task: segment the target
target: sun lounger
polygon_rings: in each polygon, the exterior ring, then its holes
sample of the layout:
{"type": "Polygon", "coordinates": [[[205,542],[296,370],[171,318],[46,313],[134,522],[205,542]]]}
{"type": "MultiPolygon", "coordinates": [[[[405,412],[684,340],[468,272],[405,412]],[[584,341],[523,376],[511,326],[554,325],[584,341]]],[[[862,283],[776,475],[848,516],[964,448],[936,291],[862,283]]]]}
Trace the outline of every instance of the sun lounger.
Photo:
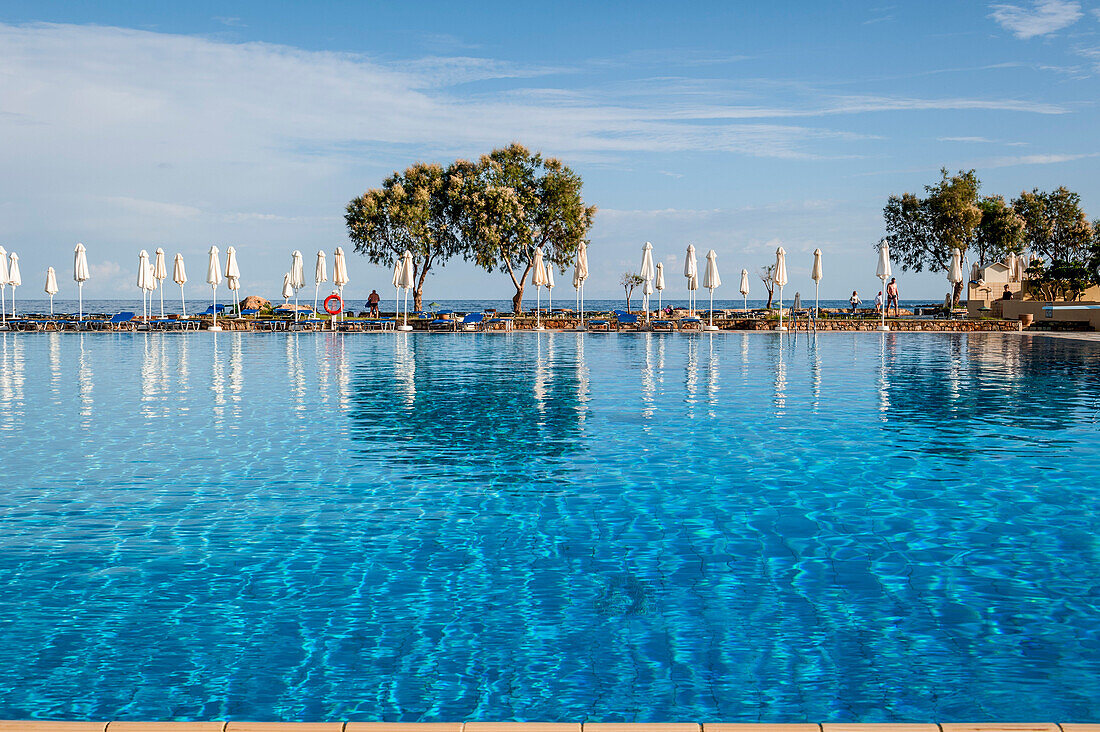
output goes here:
{"type": "Polygon", "coordinates": [[[600,318],[598,319],[591,319],[586,321],[586,325],[589,330],[607,332],[611,330],[610,320],[600,318]]]}
{"type": "Polygon", "coordinates": [[[487,330],[492,329],[506,330],[507,331],[513,330],[514,326],[514,320],[510,317],[496,317],[483,322],[483,329],[487,330]]]}
{"type": "Polygon", "coordinates": [[[650,322],[654,331],[666,331],[671,332],[676,330],[676,321],[665,319],[657,319],[650,322]]]}
{"type": "Polygon", "coordinates": [[[693,316],[684,317],[679,320],[679,330],[701,330],[702,328],[703,322],[701,318],[693,316]]]}
{"type": "Polygon", "coordinates": [[[626,330],[637,330],[639,326],[639,318],[638,314],[616,311],[616,323],[619,330],[624,330],[624,325],[626,330]]]}

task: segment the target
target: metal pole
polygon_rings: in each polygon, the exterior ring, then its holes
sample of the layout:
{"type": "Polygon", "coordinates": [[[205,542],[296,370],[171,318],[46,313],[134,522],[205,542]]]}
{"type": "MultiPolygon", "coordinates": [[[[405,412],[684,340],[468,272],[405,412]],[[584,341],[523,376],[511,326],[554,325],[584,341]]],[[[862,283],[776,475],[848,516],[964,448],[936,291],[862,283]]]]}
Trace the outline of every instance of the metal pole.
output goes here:
{"type": "Polygon", "coordinates": [[[784,286],[780,285],[779,304],[779,315],[780,313],[779,329],[782,330],[784,326],[783,325],[783,303],[782,305],[783,297],[782,295],[784,286]]]}
{"type": "Polygon", "coordinates": [[[819,316],[819,281],[815,281],[815,321],[819,316]]]}

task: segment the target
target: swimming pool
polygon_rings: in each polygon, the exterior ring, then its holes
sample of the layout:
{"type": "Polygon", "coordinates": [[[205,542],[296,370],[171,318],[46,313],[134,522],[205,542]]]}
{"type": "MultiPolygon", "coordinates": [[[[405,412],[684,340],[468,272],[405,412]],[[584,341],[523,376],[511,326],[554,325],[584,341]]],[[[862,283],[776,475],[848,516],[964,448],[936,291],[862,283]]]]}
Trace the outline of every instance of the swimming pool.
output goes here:
{"type": "Polygon", "coordinates": [[[0,334],[0,470],[0,718],[379,720],[1049,720],[1100,721],[1100,543],[1100,345],[1018,334],[710,334],[288,335],[200,334],[0,334]]]}

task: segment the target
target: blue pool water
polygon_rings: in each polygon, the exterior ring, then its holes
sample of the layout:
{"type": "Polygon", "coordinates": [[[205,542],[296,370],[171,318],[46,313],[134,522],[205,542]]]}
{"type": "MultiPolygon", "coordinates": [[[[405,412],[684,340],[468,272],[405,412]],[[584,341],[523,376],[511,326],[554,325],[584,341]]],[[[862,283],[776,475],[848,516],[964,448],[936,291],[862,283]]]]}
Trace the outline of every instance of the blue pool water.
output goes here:
{"type": "Polygon", "coordinates": [[[798,334],[633,335],[33,334],[0,334],[0,718],[375,720],[1019,720],[1100,721],[1100,498],[1100,343],[1008,334],[798,334]]]}

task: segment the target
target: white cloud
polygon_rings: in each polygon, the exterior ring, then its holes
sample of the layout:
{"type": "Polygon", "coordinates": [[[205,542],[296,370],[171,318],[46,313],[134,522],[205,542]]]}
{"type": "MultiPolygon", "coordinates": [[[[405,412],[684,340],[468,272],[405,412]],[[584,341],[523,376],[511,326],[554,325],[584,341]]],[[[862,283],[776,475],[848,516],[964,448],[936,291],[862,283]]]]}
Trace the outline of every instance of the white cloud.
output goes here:
{"type": "Polygon", "coordinates": [[[1051,34],[1072,25],[1082,17],[1081,4],[1066,0],[1035,0],[1029,6],[1023,7],[1017,5],[1003,4],[990,5],[993,10],[990,16],[1000,25],[1014,34],[1017,38],[1024,39],[1051,34]]]}
{"type": "Polygon", "coordinates": [[[1018,156],[1008,156],[988,159],[977,164],[979,168],[997,168],[1024,165],[1036,165],[1055,164],[1100,157],[1100,153],[1085,153],[1083,154],[1038,154],[1018,156]]]}

